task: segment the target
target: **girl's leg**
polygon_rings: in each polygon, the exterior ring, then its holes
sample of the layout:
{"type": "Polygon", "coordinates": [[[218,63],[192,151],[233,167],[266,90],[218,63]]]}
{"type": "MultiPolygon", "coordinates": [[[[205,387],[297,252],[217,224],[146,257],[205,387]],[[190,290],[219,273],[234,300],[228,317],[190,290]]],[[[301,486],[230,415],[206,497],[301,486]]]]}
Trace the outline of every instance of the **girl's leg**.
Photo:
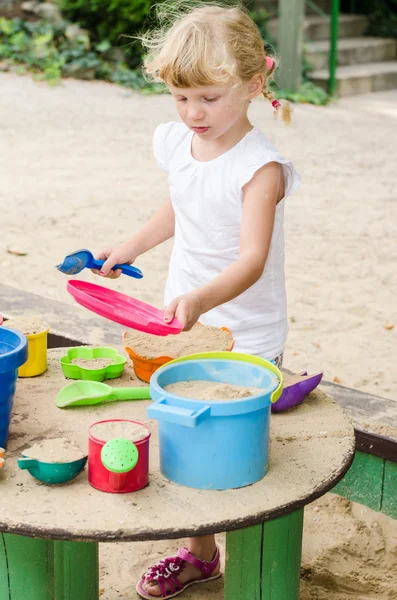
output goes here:
{"type": "MultiPolygon", "coordinates": [[[[187,548],[192,554],[201,560],[208,562],[213,561],[216,551],[216,543],[214,535],[207,535],[187,539],[187,548]]],[[[188,582],[202,577],[202,573],[197,569],[187,562],[182,571],[178,575],[178,579],[183,583],[188,583],[188,582]]],[[[146,583],[144,585],[145,590],[151,595],[155,597],[161,597],[160,587],[154,582],[146,583]]],[[[214,570],[213,575],[215,575],[219,572],[220,566],[219,566],[214,570]]]]}

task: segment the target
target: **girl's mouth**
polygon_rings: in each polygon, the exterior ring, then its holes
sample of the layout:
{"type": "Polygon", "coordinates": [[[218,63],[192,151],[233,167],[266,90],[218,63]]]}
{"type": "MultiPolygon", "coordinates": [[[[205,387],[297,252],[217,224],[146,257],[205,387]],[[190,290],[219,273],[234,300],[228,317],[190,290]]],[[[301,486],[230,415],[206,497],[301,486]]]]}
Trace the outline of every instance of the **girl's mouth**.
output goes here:
{"type": "Polygon", "coordinates": [[[200,134],[206,133],[209,129],[209,127],[192,127],[192,129],[195,133],[200,134]]]}

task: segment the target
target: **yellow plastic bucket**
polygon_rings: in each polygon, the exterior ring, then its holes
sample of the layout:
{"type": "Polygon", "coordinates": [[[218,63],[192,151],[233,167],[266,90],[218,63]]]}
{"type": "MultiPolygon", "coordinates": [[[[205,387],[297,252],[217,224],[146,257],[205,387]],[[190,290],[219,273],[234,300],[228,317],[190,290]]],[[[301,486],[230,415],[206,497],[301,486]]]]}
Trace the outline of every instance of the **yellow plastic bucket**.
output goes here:
{"type": "Polygon", "coordinates": [[[33,377],[44,373],[47,369],[47,335],[49,331],[49,328],[44,331],[34,334],[26,335],[28,342],[28,359],[18,370],[19,377],[33,377]]]}

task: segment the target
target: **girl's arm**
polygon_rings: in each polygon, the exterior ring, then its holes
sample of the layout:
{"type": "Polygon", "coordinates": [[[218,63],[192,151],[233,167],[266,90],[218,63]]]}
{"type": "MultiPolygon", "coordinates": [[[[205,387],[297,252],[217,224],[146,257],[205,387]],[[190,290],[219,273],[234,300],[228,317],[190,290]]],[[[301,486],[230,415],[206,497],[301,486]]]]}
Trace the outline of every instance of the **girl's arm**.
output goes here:
{"type": "Polygon", "coordinates": [[[108,248],[97,254],[95,258],[106,261],[103,265],[100,274],[112,278],[116,278],[121,274],[121,270],[111,271],[112,267],[116,264],[133,263],[137,257],[174,236],[175,217],[170,197],[156,212],[151,218],[132,239],[119,245],[108,248]]]}
{"type": "Polygon", "coordinates": [[[254,176],[243,188],[244,194],[243,208],[240,235],[240,254],[238,259],[215,278],[207,284],[189,293],[174,299],[165,310],[165,321],[169,322],[175,317],[183,324],[185,330],[190,329],[197,321],[202,314],[237,297],[258,281],[264,270],[270,246],[274,223],[276,205],[284,196],[284,183],[281,164],[273,162],[266,165],[257,171],[254,176]]]}

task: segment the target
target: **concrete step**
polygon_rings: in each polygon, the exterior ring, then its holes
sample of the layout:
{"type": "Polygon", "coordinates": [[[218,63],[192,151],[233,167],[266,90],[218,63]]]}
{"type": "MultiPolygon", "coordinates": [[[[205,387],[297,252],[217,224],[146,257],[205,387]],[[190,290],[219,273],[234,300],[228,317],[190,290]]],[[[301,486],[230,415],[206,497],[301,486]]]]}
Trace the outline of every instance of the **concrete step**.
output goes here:
{"type": "MultiPolygon", "coordinates": [[[[354,37],[352,38],[341,38],[338,42],[338,65],[343,66],[374,62],[380,62],[397,59],[397,41],[392,39],[369,37],[354,37]]],[[[328,67],[330,44],[329,40],[322,40],[318,41],[305,43],[306,54],[309,61],[316,69],[323,69],[328,67]]]]}
{"type": "MultiPolygon", "coordinates": [[[[397,88],[397,61],[385,61],[381,62],[375,62],[358,65],[352,65],[339,67],[337,71],[337,81],[336,94],[340,97],[367,93],[371,92],[388,90],[397,88]]],[[[329,74],[328,69],[315,70],[311,75],[311,80],[317,85],[327,90],[329,74]]]]}
{"type": "MultiPolygon", "coordinates": [[[[249,6],[251,10],[256,10],[265,9],[269,10],[269,6],[272,13],[274,13],[278,10],[279,0],[251,0],[249,6]]],[[[321,10],[326,13],[330,13],[332,0],[313,0],[313,3],[321,10]]],[[[306,14],[317,14],[306,2],[305,9],[306,14]]]]}
{"type": "MultiPolygon", "coordinates": [[[[367,18],[362,15],[340,14],[339,21],[339,38],[353,37],[357,37],[363,34],[367,26],[368,22],[367,18]]],[[[305,39],[311,41],[326,40],[330,38],[330,22],[319,16],[313,16],[305,18],[305,39]]]]}
{"type": "MultiPolygon", "coordinates": [[[[306,16],[304,23],[304,33],[305,39],[309,41],[328,40],[330,37],[330,18],[326,19],[319,16],[306,16]]],[[[362,15],[341,14],[339,18],[339,38],[356,37],[360,36],[366,29],[368,21],[366,17],[362,15]]],[[[278,19],[270,19],[268,25],[270,34],[277,38],[278,23],[278,19]]]]}

